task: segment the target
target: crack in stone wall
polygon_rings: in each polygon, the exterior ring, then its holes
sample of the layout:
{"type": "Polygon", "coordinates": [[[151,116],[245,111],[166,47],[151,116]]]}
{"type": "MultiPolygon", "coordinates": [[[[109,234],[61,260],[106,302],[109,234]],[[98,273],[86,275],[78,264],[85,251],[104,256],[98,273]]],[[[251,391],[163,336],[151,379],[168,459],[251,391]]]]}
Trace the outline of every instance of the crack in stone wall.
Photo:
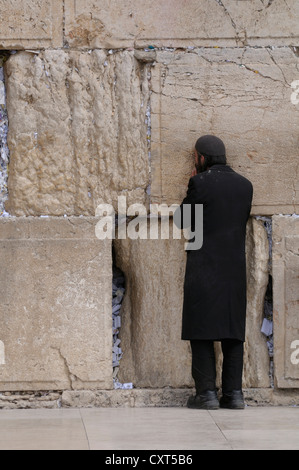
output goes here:
{"type": "Polygon", "coordinates": [[[113,381],[115,389],[133,389],[133,383],[121,383],[118,378],[118,374],[120,366],[121,361],[123,354],[121,346],[121,340],[119,336],[121,325],[122,320],[121,315],[122,304],[125,293],[125,278],[124,274],[116,265],[115,260],[115,256],[113,256],[113,272],[112,295],[113,296],[112,303],[112,322],[113,332],[112,330],[113,338],[112,362],[113,372],[113,381]]]}
{"type": "Polygon", "coordinates": [[[266,231],[269,245],[269,279],[267,289],[265,294],[264,307],[264,315],[263,322],[261,327],[261,331],[266,339],[269,356],[269,370],[270,384],[273,389],[274,385],[274,345],[273,322],[273,292],[272,269],[272,218],[270,217],[257,216],[256,219],[262,221],[266,231]]]}
{"type": "Polygon", "coordinates": [[[8,214],[5,210],[5,203],[8,198],[8,190],[7,186],[8,174],[9,150],[7,142],[8,126],[8,117],[6,105],[6,91],[5,87],[4,66],[5,61],[9,58],[9,53],[1,52],[0,50],[0,216],[7,216],[8,214]]]}

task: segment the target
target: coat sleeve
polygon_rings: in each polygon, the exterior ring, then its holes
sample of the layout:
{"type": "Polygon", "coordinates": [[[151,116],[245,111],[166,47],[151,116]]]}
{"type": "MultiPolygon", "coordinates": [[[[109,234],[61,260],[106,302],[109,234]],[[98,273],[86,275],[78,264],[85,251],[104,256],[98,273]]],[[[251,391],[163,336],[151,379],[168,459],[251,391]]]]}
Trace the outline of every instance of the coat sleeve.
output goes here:
{"type": "Polygon", "coordinates": [[[181,205],[181,209],[184,204],[194,204],[195,202],[196,191],[195,187],[194,178],[193,176],[189,181],[188,187],[187,194],[181,205]]]}
{"type": "Polygon", "coordinates": [[[189,181],[188,187],[187,194],[181,205],[178,208],[174,215],[174,221],[178,228],[182,229],[190,227],[190,217],[184,217],[184,206],[191,206],[191,228],[194,224],[194,216],[195,212],[194,211],[196,200],[196,191],[193,176],[189,181]]]}

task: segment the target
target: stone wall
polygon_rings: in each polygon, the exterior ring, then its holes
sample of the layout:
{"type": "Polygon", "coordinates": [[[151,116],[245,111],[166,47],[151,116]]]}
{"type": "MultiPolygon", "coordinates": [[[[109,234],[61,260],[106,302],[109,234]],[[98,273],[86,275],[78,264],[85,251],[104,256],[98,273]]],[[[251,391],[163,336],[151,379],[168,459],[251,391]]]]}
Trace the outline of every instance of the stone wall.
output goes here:
{"type": "Polygon", "coordinates": [[[1,338],[5,351],[0,369],[0,391],[85,389],[112,388],[112,335],[111,298],[112,286],[111,241],[101,241],[96,238],[94,230],[94,219],[83,218],[0,218],[0,252],[1,260],[0,281],[1,289],[0,324],[1,338]]]}
{"type": "Polygon", "coordinates": [[[297,165],[299,107],[291,103],[292,88],[291,84],[298,74],[299,58],[290,47],[240,48],[206,48],[137,53],[127,50],[116,52],[99,50],[87,51],[51,50],[36,54],[21,52],[12,56],[6,64],[6,79],[8,115],[10,123],[8,143],[11,155],[10,174],[8,185],[10,196],[6,209],[13,215],[93,215],[99,202],[116,202],[117,196],[126,195],[129,203],[138,202],[145,203],[149,183],[151,188],[151,202],[179,203],[184,197],[192,165],[191,151],[198,134],[215,133],[227,143],[228,159],[232,167],[250,179],[254,185],[253,215],[298,212],[297,165]],[[147,109],[151,111],[151,164],[149,169],[147,140],[148,130],[147,109]],[[287,162],[283,172],[277,171],[282,161],[287,162]],[[146,60],[154,61],[150,66],[146,60]]]}
{"type": "MultiPolygon", "coordinates": [[[[126,392],[113,391],[111,350],[112,344],[111,299],[112,255],[111,244],[94,239],[95,211],[99,203],[112,203],[116,212],[118,196],[127,196],[127,204],[178,203],[184,197],[193,161],[191,156],[196,138],[205,133],[216,134],[226,142],[229,165],[254,182],[254,202],[247,234],[248,310],[244,383],[251,401],[278,402],[284,398],[279,390],[298,388],[296,298],[296,278],[299,268],[297,242],[299,228],[293,213],[299,213],[298,179],[299,67],[299,4],[297,0],[167,0],[161,1],[103,0],[31,0],[22,1],[0,0],[1,11],[5,11],[0,20],[0,54],[9,60],[0,61],[0,103],[2,130],[8,115],[8,135],[1,133],[0,211],[5,218],[0,218],[1,286],[0,389],[8,394],[4,402],[11,403],[10,392],[64,391],[66,407],[70,402],[116,403],[110,394],[126,392]],[[264,316],[264,300],[270,274],[274,279],[274,377],[271,371],[266,337],[260,332],[264,316]],[[273,267],[271,262],[272,242],[259,215],[273,219],[273,267]],[[8,178],[5,162],[4,148],[9,150],[8,178]]],[[[134,383],[134,387],[171,390],[192,387],[189,344],[179,341],[185,257],[182,240],[126,240],[114,241],[115,260],[126,276],[126,293],[122,310],[121,344],[123,352],[119,373],[119,380],[134,383]]],[[[150,404],[165,403],[165,394],[157,394],[149,399],[150,404]]],[[[137,396],[128,391],[130,404],[136,407],[137,396]]],[[[221,364],[221,355],[218,351],[218,368],[221,364]]]]}

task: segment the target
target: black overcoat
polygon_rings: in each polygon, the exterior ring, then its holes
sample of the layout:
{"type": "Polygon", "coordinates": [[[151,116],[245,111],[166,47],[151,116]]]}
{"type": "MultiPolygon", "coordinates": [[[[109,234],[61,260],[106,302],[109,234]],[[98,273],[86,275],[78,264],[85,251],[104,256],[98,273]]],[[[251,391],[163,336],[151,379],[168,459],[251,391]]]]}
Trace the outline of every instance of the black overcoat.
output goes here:
{"type": "Polygon", "coordinates": [[[226,165],[214,165],[210,169],[195,176],[190,179],[187,195],[181,206],[182,213],[184,204],[203,204],[203,244],[201,249],[187,252],[187,259],[184,288],[182,340],[219,340],[229,338],[245,341],[246,311],[246,266],[245,249],[246,225],[250,214],[253,194],[253,188],[251,182],[226,165]]]}

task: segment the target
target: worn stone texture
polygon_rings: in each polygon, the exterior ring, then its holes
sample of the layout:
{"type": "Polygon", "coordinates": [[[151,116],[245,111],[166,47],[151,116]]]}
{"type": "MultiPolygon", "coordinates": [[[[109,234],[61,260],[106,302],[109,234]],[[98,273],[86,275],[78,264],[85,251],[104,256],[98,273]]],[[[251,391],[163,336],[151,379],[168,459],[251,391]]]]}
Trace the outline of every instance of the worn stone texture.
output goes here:
{"type": "MultiPolygon", "coordinates": [[[[31,49],[12,55],[5,66],[10,156],[7,211],[13,215],[93,216],[100,202],[117,204],[117,195],[127,196],[127,203],[148,203],[149,183],[151,202],[180,203],[185,194],[193,162],[192,152],[196,139],[204,133],[216,134],[226,142],[229,165],[254,182],[253,214],[262,215],[299,213],[298,152],[299,106],[291,102],[292,84],[298,77],[299,2],[295,0],[166,0],[162,1],[104,0],[27,0],[0,0],[0,49],[31,49]]],[[[111,244],[94,238],[94,220],[85,218],[17,219],[0,219],[0,243],[2,300],[0,304],[0,391],[64,390],[64,406],[182,406],[192,387],[190,346],[180,340],[185,258],[182,241],[152,240],[120,240],[115,243],[118,264],[126,273],[127,291],[123,307],[122,348],[124,352],[118,379],[152,390],[112,391],[111,244]]],[[[270,387],[268,350],[261,331],[264,295],[268,279],[268,250],[267,237],[261,222],[250,219],[247,238],[248,310],[244,368],[244,385],[249,403],[298,404],[296,392],[284,390],[298,387],[299,330],[298,321],[298,219],[294,217],[274,217],[273,269],[274,303],[275,390],[270,387]]],[[[0,406],[25,406],[61,406],[60,392],[48,399],[43,395],[0,396],[0,406]]],[[[219,373],[222,357],[217,344],[219,373]]]]}
{"type": "MultiPolygon", "coordinates": [[[[244,347],[243,388],[266,388],[271,386],[270,373],[270,360],[265,336],[261,332],[261,328],[264,316],[264,300],[267,287],[269,280],[269,246],[268,237],[263,222],[254,218],[250,218],[247,227],[246,250],[247,274],[247,306],[246,337],[244,347]]],[[[221,387],[221,372],[223,358],[220,343],[216,343],[215,346],[217,362],[217,378],[218,386],[221,387]]]]}
{"type": "Polygon", "coordinates": [[[9,118],[8,144],[10,149],[10,161],[8,187],[9,199],[6,209],[11,215],[43,215],[62,216],[94,215],[97,205],[102,202],[115,204],[118,195],[127,195],[128,203],[137,202],[144,203],[146,199],[146,189],[149,183],[149,172],[146,116],[149,94],[147,72],[149,66],[137,61],[132,50],[113,54],[100,50],[86,52],[53,50],[34,54],[22,52],[10,57],[6,65],[7,107],[9,118]]]}
{"type": "Polygon", "coordinates": [[[298,75],[299,58],[291,48],[246,48],[203,48],[190,51],[157,51],[157,62],[152,71],[151,123],[152,127],[152,140],[151,151],[152,175],[151,190],[152,202],[180,203],[185,194],[193,163],[192,154],[197,137],[204,134],[215,134],[224,140],[227,148],[228,162],[234,169],[250,179],[254,186],[253,214],[261,215],[299,212],[298,173],[298,135],[299,107],[291,103],[292,88],[291,84],[298,75]],[[283,160],[283,171],[279,171],[283,160]]]}
{"type": "Polygon", "coordinates": [[[136,387],[150,388],[192,386],[190,348],[187,342],[180,341],[181,333],[181,315],[183,288],[185,269],[185,256],[183,240],[126,240],[115,240],[116,265],[124,272],[126,279],[126,292],[121,312],[122,324],[120,335],[123,354],[118,377],[121,382],[133,382],[136,387]]]}
{"type": "Polygon", "coordinates": [[[5,361],[0,366],[0,391],[94,389],[113,389],[112,376],[112,276],[111,241],[100,241],[94,236],[95,220],[91,218],[0,218],[0,253],[1,261],[0,278],[1,292],[0,315],[0,338],[5,347],[5,361]]]}
{"type": "MultiPolygon", "coordinates": [[[[110,407],[114,408],[119,407],[126,407],[130,408],[135,407],[185,407],[189,396],[196,392],[192,389],[180,389],[164,388],[162,389],[142,389],[126,390],[104,391],[67,391],[63,392],[61,402],[62,407],[66,408],[99,407],[110,407]]],[[[298,406],[299,402],[298,393],[296,390],[275,390],[271,388],[252,388],[243,390],[246,405],[254,407],[259,406],[298,406]]]]}
{"type": "Polygon", "coordinates": [[[51,391],[27,392],[19,392],[8,392],[0,393],[0,409],[41,409],[56,409],[61,407],[62,391],[56,392],[51,391]]]}
{"type": "Polygon", "coordinates": [[[245,388],[259,388],[270,387],[270,362],[266,338],[261,332],[264,315],[264,303],[265,295],[269,279],[269,244],[266,230],[262,221],[251,218],[248,223],[247,228],[246,258],[247,262],[247,310],[246,337],[244,355],[244,377],[243,384],[245,388]]]}
{"type": "Polygon", "coordinates": [[[275,385],[279,388],[299,388],[299,324],[298,320],[299,288],[298,274],[299,268],[299,217],[291,216],[273,216],[273,288],[274,304],[273,308],[274,328],[274,359],[275,385]]]}
{"type": "Polygon", "coordinates": [[[96,206],[102,202],[113,202],[116,209],[117,195],[127,195],[128,203],[147,202],[147,188],[151,182],[151,202],[179,203],[183,199],[193,163],[191,156],[196,139],[204,133],[216,134],[225,140],[230,165],[252,181],[254,186],[253,214],[299,213],[298,179],[298,137],[299,107],[292,103],[291,96],[294,91],[291,86],[298,73],[299,58],[291,48],[246,48],[203,48],[185,51],[165,51],[149,52],[150,60],[156,59],[152,66],[147,61],[146,52],[122,51],[110,54],[102,50],[86,51],[45,51],[37,55],[23,52],[11,57],[6,66],[7,106],[10,123],[8,141],[11,156],[8,181],[9,199],[5,209],[13,215],[94,215],[96,206]],[[151,131],[151,174],[149,170],[148,135],[151,131]],[[283,172],[278,170],[282,159],[286,163],[283,172]],[[149,121],[149,103],[152,117],[149,121]]]}
{"type": "Polygon", "coordinates": [[[0,7],[1,14],[0,19],[0,49],[13,49],[58,47],[62,47],[63,43],[63,2],[60,0],[39,0],[38,2],[34,0],[0,0],[0,7]]]}
{"type": "MultiPolygon", "coordinates": [[[[181,341],[181,328],[185,266],[184,240],[116,240],[115,244],[116,262],[126,275],[126,293],[121,313],[122,319],[121,337],[123,354],[118,377],[121,382],[133,382],[136,387],[144,388],[177,387],[190,387],[194,385],[191,375],[191,354],[189,342],[181,341]]],[[[252,218],[248,223],[247,240],[248,305],[244,376],[244,387],[270,387],[269,359],[266,341],[260,331],[263,319],[263,302],[268,280],[268,271],[269,251],[267,235],[262,223],[252,218]]],[[[221,358],[217,342],[218,360],[218,382],[220,378],[221,358]]]]}
{"type": "Polygon", "coordinates": [[[250,1],[226,0],[163,0],[142,1],[138,0],[42,0],[37,1],[33,0],[1,0],[0,8],[3,13],[0,19],[0,49],[35,49],[68,46],[75,48],[112,48],[141,47],[153,44],[158,47],[163,46],[172,47],[224,45],[232,46],[249,45],[298,45],[299,29],[298,23],[299,9],[297,0],[254,0],[250,1]]]}
{"type": "MultiPolygon", "coordinates": [[[[61,392],[8,392],[0,394],[0,409],[31,409],[48,408],[52,409],[63,408],[113,408],[122,407],[133,408],[156,407],[185,407],[188,399],[190,395],[195,393],[195,389],[183,388],[179,389],[167,388],[161,389],[144,389],[122,390],[88,390],[74,391],[68,390],[61,392]]],[[[272,388],[252,388],[243,390],[246,405],[251,407],[264,406],[298,406],[299,402],[298,394],[298,390],[275,390],[272,388]]]]}
{"type": "Polygon", "coordinates": [[[254,0],[250,1],[228,0],[166,0],[162,2],[158,0],[144,1],[136,0],[65,0],[65,39],[71,47],[103,48],[142,47],[152,44],[158,47],[163,46],[171,47],[222,45],[234,46],[243,44],[258,45],[276,44],[297,45],[299,34],[299,8],[297,0],[274,0],[254,0]]]}

